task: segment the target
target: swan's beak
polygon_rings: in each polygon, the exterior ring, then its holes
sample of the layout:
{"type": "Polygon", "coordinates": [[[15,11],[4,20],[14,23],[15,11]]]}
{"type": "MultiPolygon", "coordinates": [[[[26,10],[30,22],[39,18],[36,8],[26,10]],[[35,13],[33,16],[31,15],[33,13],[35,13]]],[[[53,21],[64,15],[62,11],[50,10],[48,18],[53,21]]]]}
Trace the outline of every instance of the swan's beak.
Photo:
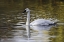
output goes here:
{"type": "Polygon", "coordinates": [[[25,10],[21,13],[25,13],[27,11],[25,10]]]}

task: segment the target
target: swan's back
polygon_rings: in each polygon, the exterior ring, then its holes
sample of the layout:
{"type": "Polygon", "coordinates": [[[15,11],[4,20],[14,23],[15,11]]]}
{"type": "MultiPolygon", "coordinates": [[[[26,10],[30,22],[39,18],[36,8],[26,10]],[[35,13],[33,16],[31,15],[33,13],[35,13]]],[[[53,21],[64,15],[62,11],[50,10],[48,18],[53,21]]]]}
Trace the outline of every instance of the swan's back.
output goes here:
{"type": "Polygon", "coordinates": [[[30,25],[45,25],[54,24],[55,22],[50,20],[42,19],[36,19],[36,20],[30,23],[30,25]]]}

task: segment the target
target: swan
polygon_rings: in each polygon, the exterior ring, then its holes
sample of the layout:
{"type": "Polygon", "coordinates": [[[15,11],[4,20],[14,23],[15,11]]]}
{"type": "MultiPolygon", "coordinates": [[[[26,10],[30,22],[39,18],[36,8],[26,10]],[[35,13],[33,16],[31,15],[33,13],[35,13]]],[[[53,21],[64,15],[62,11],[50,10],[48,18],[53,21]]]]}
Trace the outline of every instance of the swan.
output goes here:
{"type": "MultiPolygon", "coordinates": [[[[22,15],[23,14],[26,12],[27,14],[27,18],[26,25],[22,25],[21,22],[20,22],[16,24],[21,26],[16,26],[17,28],[20,27],[26,27],[27,33],[27,35],[30,39],[30,27],[39,26],[47,26],[56,24],[58,20],[56,19],[54,20],[50,18],[51,19],[42,19],[44,18],[40,19],[37,19],[30,23],[30,11],[32,11],[28,8],[27,8],[23,11],[22,15]]],[[[37,28],[33,28],[31,29],[37,30],[39,28],[35,29],[37,28]]],[[[42,29],[41,27],[40,29],[42,29]]]]}
{"type": "Polygon", "coordinates": [[[54,24],[59,20],[55,19],[57,20],[47,19],[37,19],[30,23],[30,11],[32,11],[28,8],[26,8],[23,13],[23,15],[26,11],[27,15],[27,18],[26,25],[33,25],[31,26],[38,25],[49,25],[54,24]]]}

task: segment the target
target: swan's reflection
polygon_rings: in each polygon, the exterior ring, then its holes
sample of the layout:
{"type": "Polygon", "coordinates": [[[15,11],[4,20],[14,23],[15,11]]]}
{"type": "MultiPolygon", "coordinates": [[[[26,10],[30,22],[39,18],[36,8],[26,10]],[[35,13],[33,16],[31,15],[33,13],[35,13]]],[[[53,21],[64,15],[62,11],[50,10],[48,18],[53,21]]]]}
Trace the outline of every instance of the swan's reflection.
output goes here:
{"type": "Polygon", "coordinates": [[[49,40],[50,37],[54,37],[55,36],[50,36],[49,33],[50,31],[49,30],[54,26],[56,25],[50,25],[48,26],[30,26],[32,30],[35,30],[36,32],[31,33],[31,37],[36,40],[40,40],[48,42],[52,40],[49,40]]]}
{"type": "Polygon", "coordinates": [[[26,32],[25,30],[17,30],[17,32],[13,33],[13,35],[15,35],[13,38],[10,39],[9,38],[5,40],[3,42],[50,42],[51,40],[49,40],[50,37],[53,37],[49,35],[49,31],[54,25],[50,25],[50,26],[30,26],[30,27],[32,30],[29,31],[31,32],[31,37],[29,39],[27,37],[23,37],[24,34],[26,34],[25,36],[27,35],[26,33],[23,32],[26,32]],[[33,31],[34,30],[34,31],[33,31]]]}

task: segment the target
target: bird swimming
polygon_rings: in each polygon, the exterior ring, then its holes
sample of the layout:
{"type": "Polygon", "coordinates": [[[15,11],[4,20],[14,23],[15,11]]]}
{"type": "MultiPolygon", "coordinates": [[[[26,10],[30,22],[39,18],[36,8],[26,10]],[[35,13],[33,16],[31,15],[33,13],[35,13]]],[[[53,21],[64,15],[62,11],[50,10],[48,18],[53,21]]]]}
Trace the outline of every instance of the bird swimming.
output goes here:
{"type": "MultiPolygon", "coordinates": [[[[22,27],[26,28],[27,32],[28,39],[29,37],[30,39],[30,26],[31,27],[37,26],[35,27],[39,26],[38,27],[41,25],[41,26],[45,26],[54,25],[56,23],[57,23],[58,20],[56,18],[55,20],[51,19],[42,19],[44,18],[40,19],[36,19],[32,22],[30,24],[30,11],[32,11],[28,8],[26,8],[23,13],[23,15],[26,11],[27,15],[26,25],[22,25],[21,22],[17,23],[17,25],[21,25],[16,27],[19,28],[17,27],[22,27]]],[[[34,28],[31,28],[32,29],[36,30],[40,30],[44,28],[39,28],[40,29],[36,28],[38,29],[34,28]]]]}
{"type": "Polygon", "coordinates": [[[30,9],[28,8],[27,7],[23,13],[27,12],[25,13],[27,13],[27,18],[26,25],[49,25],[54,24],[59,20],[55,19],[57,20],[47,19],[43,19],[43,18],[41,19],[37,19],[30,23],[30,9]]]}

